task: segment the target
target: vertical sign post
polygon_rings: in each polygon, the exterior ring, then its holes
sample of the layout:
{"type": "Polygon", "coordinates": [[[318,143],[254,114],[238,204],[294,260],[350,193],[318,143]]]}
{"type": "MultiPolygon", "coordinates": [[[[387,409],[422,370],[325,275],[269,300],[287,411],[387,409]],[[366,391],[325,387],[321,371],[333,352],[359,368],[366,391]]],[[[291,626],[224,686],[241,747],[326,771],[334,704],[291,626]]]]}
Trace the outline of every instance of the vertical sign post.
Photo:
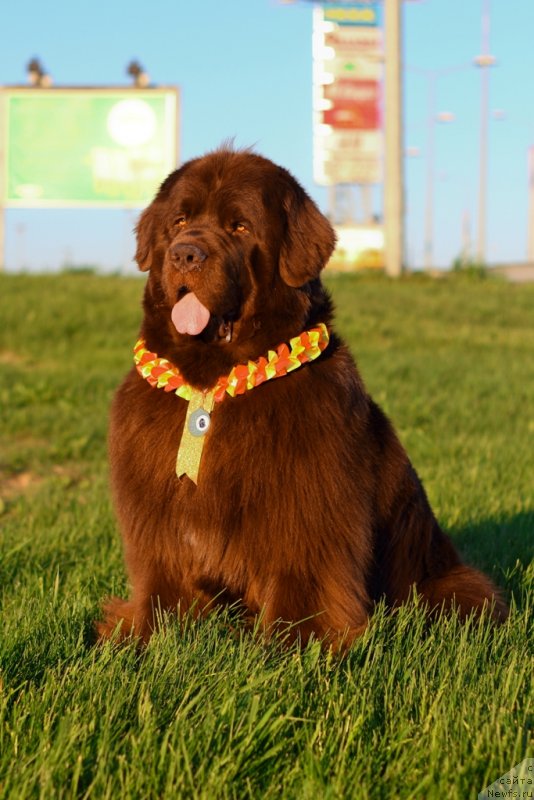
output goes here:
{"type": "Polygon", "coordinates": [[[384,0],[385,6],[385,145],[385,177],[384,200],[386,273],[390,276],[398,276],[402,273],[404,258],[404,192],[403,169],[402,93],[401,66],[401,0],[384,0]]]}

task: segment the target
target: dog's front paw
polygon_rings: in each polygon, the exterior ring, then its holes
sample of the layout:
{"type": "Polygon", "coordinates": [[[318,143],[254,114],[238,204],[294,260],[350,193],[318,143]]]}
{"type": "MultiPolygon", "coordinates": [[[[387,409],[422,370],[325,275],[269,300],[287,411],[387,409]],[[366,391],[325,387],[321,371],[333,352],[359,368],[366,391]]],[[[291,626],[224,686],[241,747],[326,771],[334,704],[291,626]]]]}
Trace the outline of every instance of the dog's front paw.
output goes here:
{"type": "Polygon", "coordinates": [[[134,614],[134,607],[132,602],[116,597],[112,597],[107,600],[103,607],[103,619],[96,622],[95,627],[98,643],[103,643],[108,640],[121,641],[140,635],[136,628],[134,614]]]}

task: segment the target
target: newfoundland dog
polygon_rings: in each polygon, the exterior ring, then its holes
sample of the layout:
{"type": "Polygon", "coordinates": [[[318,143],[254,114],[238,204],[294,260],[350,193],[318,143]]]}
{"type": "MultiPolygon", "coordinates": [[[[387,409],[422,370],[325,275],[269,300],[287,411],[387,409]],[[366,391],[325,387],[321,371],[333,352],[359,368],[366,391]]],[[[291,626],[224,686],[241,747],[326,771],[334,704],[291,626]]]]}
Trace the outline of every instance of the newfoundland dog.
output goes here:
{"type": "Polygon", "coordinates": [[[168,177],[138,223],[136,261],[149,274],[144,295],[144,315],[131,369],[115,396],[111,414],[110,451],[112,485],[132,591],[130,600],[111,598],[97,627],[101,638],[133,635],[147,642],[164,611],[205,613],[218,604],[239,604],[247,618],[259,615],[265,630],[281,629],[304,644],[313,635],[334,648],[346,647],[366,628],[374,603],[382,599],[393,608],[417,593],[432,615],[450,609],[464,617],[486,607],[495,620],[504,620],[508,610],[488,577],[462,563],[454,547],[437,522],[418,477],[386,416],[368,395],[349,350],[333,328],[333,304],[319,277],[336,244],[333,228],[289,172],[253,152],[222,149],[188,162],[168,177]]]}

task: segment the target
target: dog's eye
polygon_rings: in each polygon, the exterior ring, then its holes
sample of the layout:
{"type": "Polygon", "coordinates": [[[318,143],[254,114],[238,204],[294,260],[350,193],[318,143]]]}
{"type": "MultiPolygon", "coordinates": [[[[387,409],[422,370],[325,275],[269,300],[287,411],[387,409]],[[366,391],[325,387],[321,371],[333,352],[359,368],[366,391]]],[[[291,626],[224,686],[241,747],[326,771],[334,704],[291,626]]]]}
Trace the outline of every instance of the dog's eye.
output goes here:
{"type": "Polygon", "coordinates": [[[184,215],[179,215],[174,221],[174,226],[180,228],[185,226],[187,222],[186,216],[184,215]]]}
{"type": "Polygon", "coordinates": [[[248,229],[246,225],[242,222],[237,222],[233,223],[232,228],[233,233],[241,234],[249,232],[248,231],[248,229]]]}

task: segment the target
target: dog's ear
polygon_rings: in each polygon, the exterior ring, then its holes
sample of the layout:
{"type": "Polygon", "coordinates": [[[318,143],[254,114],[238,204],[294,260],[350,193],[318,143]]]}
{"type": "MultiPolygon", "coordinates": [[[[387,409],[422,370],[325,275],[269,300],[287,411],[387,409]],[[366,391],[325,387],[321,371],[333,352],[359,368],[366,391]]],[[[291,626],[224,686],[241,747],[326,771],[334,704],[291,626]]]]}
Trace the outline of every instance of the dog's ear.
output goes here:
{"type": "Polygon", "coordinates": [[[154,241],[155,235],[154,212],[152,206],[149,206],[142,214],[136,226],[137,244],[137,248],[135,258],[141,271],[147,271],[153,266],[155,242],[154,241]]]}
{"type": "Polygon", "coordinates": [[[189,162],[168,175],[161,185],[151,205],[143,211],[136,226],[137,246],[135,258],[141,271],[148,271],[162,262],[162,246],[160,241],[158,245],[158,232],[161,228],[162,218],[167,201],[174,186],[192,162],[189,162]]]}
{"type": "Polygon", "coordinates": [[[291,178],[291,185],[282,203],[287,217],[287,226],[280,253],[279,267],[281,276],[285,283],[293,287],[300,287],[309,281],[318,277],[320,272],[328,261],[335,247],[336,236],[330,223],[298,183],[291,178]]]}

